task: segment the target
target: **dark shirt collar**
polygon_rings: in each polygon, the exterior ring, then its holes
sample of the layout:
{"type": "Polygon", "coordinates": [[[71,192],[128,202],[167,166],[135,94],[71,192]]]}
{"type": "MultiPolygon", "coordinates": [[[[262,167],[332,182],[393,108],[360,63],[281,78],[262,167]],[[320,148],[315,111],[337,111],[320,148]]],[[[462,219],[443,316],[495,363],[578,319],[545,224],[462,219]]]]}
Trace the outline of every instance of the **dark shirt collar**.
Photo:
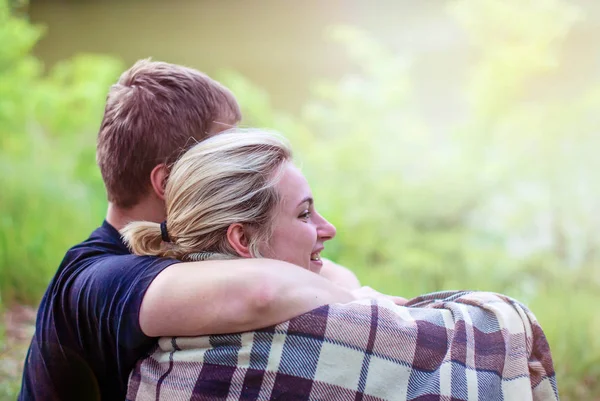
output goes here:
{"type": "Polygon", "coordinates": [[[121,235],[118,230],[105,220],[104,220],[102,224],[101,228],[104,239],[108,240],[115,245],[116,245],[122,250],[129,253],[129,249],[123,241],[121,235]]]}

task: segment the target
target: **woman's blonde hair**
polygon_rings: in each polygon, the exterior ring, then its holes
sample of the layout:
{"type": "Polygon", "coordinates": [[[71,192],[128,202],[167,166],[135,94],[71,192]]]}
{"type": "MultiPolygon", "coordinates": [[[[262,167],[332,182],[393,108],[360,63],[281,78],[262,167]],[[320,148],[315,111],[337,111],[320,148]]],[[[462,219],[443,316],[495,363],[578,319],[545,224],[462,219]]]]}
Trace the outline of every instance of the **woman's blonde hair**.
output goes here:
{"type": "Polygon", "coordinates": [[[170,173],[165,191],[166,213],[166,228],[169,240],[164,242],[160,224],[146,221],[129,223],[121,232],[124,240],[134,254],[171,257],[183,260],[195,260],[209,258],[237,257],[238,255],[227,240],[227,230],[232,223],[240,223],[249,231],[249,251],[253,257],[261,257],[258,246],[268,241],[271,234],[272,221],[279,198],[275,185],[279,181],[284,163],[291,160],[291,150],[285,139],[278,135],[257,129],[233,129],[214,136],[199,143],[185,153],[174,165],[170,173]]]}

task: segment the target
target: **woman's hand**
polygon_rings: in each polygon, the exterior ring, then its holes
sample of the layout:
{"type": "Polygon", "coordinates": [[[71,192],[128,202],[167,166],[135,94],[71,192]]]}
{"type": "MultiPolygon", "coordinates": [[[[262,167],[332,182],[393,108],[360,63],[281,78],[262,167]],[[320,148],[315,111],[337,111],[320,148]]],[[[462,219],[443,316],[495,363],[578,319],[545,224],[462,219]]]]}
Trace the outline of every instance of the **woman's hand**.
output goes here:
{"type": "Polygon", "coordinates": [[[357,289],[351,291],[356,300],[363,299],[387,299],[393,301],[396,305],[403,306],[408,302],[406,298],[395,296],[387,295],[379,292],[368,286],[364,286],[357,289]]]}

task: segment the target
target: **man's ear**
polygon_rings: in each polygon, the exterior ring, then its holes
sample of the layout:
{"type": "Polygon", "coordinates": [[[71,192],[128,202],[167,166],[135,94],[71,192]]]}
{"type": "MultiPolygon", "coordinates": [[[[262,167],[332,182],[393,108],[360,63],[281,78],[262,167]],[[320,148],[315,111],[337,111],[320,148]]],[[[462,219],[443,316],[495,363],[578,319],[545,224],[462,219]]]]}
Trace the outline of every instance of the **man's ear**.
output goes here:
{"type": "Polygon", "coordinates": [[[150,175],[151,184],[154,192],[160,199],[164,201],[164,197],[168,172],[166,164],[160,164],[155,166],[151,172],[150,175]]]}
{"type": "Polygon", "coordinates": [[[248,234],[241,223],[233,223],[228,227],[227,234],[227,239],[229,243],[240,257],[251,258],[252,256],[249,250],[249,241],[248,234]]]}

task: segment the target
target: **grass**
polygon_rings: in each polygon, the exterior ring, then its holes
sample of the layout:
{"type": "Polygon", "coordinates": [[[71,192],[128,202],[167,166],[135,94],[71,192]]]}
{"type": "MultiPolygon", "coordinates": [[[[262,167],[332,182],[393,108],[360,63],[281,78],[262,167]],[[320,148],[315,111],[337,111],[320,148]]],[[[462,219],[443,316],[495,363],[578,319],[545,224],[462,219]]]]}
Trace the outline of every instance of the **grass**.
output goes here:
{"type": "Polygon", "coordinates": [[[0,315],[0,401],[11,400],[15,400],[20,387],[22,367],[32,333],[33,333],[34,312],[33,308],[16,307],[10,310],[3,311],[0,315]]]}

